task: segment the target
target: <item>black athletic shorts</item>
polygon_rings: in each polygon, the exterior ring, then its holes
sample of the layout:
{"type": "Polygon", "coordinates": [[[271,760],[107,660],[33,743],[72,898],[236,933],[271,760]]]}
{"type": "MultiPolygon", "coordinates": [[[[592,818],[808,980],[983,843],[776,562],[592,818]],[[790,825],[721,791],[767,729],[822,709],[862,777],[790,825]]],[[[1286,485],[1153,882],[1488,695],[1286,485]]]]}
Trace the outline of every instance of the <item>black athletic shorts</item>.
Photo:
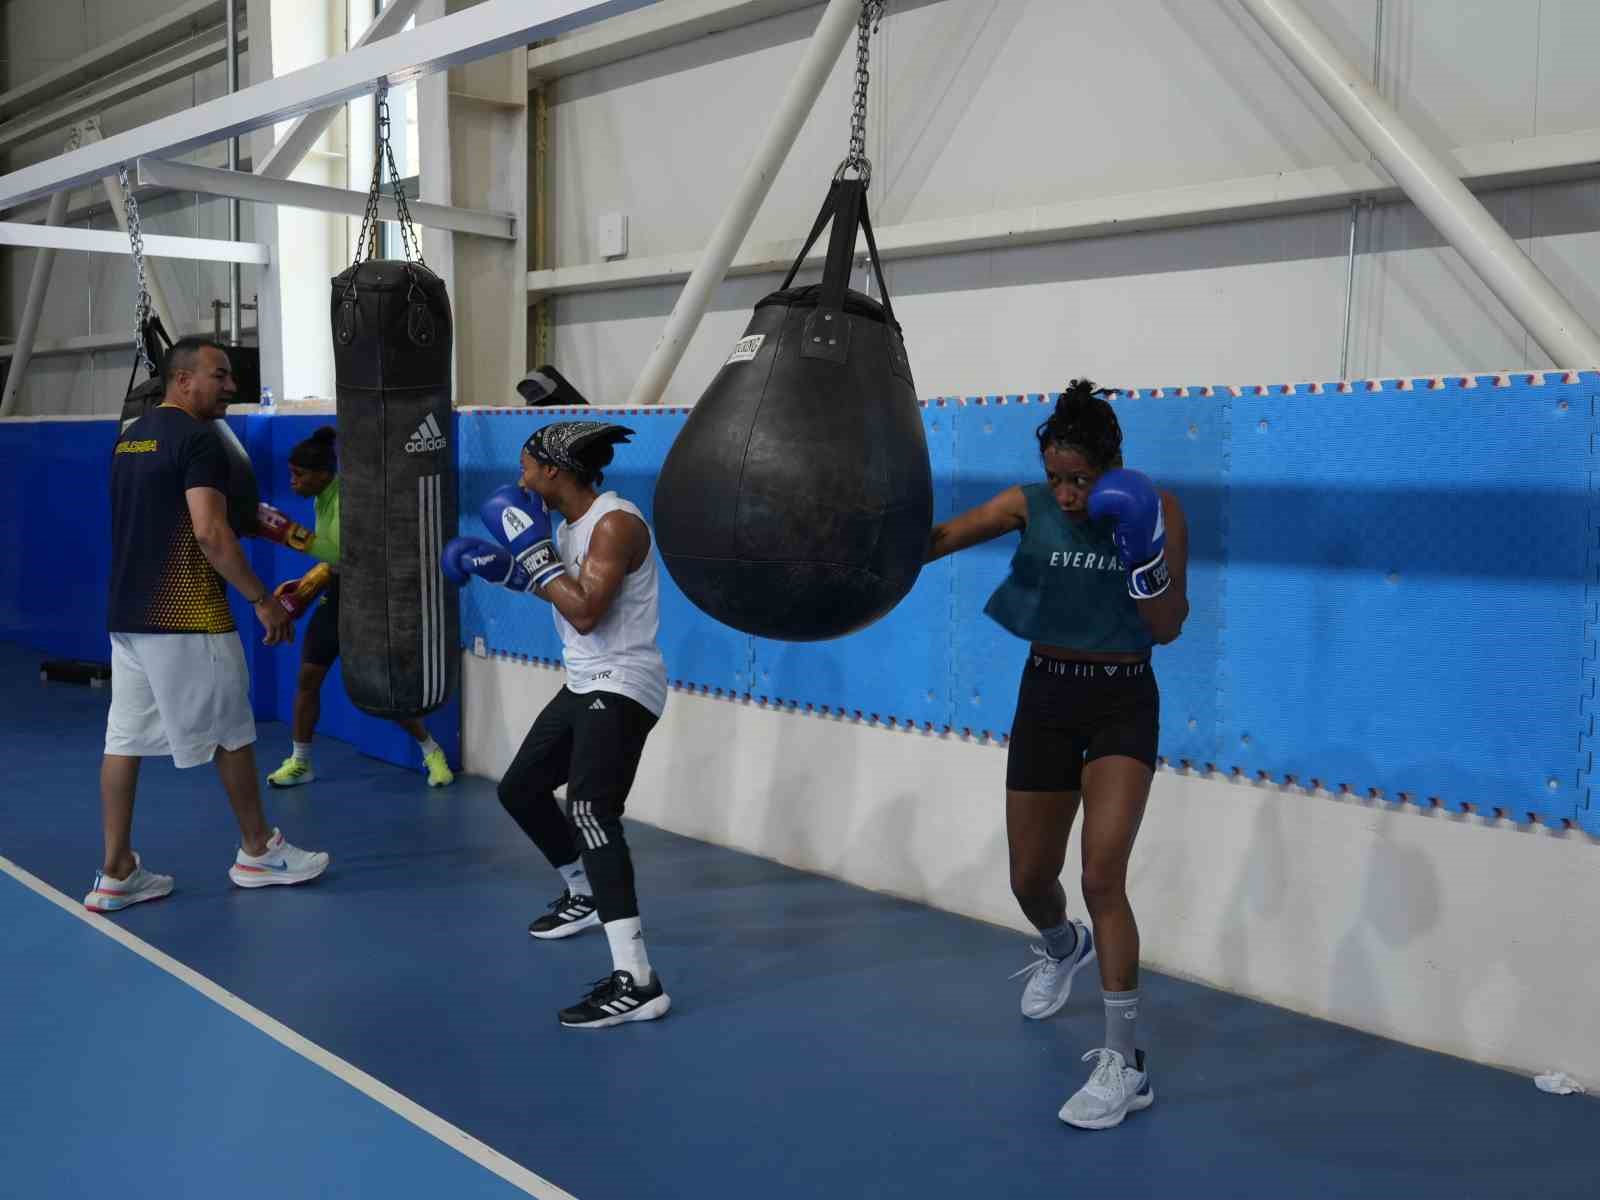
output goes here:
{"type": "Polygon", "coordinates": [[[322,667],[331,667],[340,655],[339,630],[339,575],[334,573],[309,618],[303,634],[302,660],[305,664],[322,667]]]}
{"type": "Polygon", "coordinates": [[[1150,661],[1128,664],[1096,663],[1057,659],[1030,652],[1022,677],[1008,754],[1006,788],[1012,791],[1078,791],[1085,762],[1108,756],[1127,756],[1155,768],[1159,728],[1159,692],[1150,661]]]}

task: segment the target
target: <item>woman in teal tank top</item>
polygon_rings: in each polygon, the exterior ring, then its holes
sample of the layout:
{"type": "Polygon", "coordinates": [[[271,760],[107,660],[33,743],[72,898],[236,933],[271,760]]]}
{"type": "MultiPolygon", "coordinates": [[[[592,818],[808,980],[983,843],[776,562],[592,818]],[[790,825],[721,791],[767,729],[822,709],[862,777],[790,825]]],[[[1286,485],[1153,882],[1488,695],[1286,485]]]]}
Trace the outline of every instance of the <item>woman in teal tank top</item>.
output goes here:
{"type": "Polygon", "coordinates": [[[1187,528],[1178,500],[1123,464],[1121,431],[1106,391],[1074,379],[1036,435],[1045,480],[1009,488],[985,503],[932,529],[928,561],[1013,533],[1021,535],[1006,578],[985,607],[985,614],[1029,644],[1008,751],[1006,813],[1012,889],[1024,914],[1041,933],[1021,1002],[1024,1016],[1042,1020],[1066,1004],[1074,975],[1098,957],[1106,1025],[1105,1044],[1083,1056],[1095,1062],[1088,1082],[1060,1109],[1061,1120],[1081,1128],[1108,1129],[1155,1099],[1143,1050],[1137,1047],[1139,933],[1126,890],[1128,864],[1153,781],[1159,722],[1159,699],[1149,648],[1176,640],[1186,617],[1187,528]],[[1081,887],[1091,923],[1069,919],[1061,878],[1071,827],[1083,809],[1081,887]]]}

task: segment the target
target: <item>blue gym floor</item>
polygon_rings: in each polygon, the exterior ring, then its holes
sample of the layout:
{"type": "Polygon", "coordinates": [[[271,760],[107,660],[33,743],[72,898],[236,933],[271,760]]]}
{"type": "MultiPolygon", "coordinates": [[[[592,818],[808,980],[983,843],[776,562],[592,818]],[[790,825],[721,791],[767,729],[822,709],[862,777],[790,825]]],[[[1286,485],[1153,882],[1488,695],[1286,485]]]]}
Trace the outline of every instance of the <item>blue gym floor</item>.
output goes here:
{"type": "MultiPolygon", "coordinates": [[[[239,891],[226,879],[237,831],[212,770],[145,764],[134,841],[150,867],[177,876],[176,892],[111,921],[580,1200],[629,1197],[1084,1196],[1559,1198],[1596,1196],[1595,1102],[1539,1094],[1530,1079],[1419,1050],[1146,972],[1146,1026],[1157,1104],[1111,1132],[1085,1133],[1059,1123],[1055,1111],[1087,1075],[1079,1055],[1101,1041],[1099,993],[1091,981],[1056,1020],[1028,1023],[1017,1011],[1027,938],[631,823],[650,951],[675,1001],[666,1020],[586,1033],[559,1029],[554,1014],[610,968],[603,936],[537,943],[524,930],[559,884],[497,804],[492,783],[473,777],[431,792],[418,776],[320,740],[314,786],[268,797],[268,814],[294,842],[333,853],[329,874],[309,887],[239,891]]],[[[0,1194],[35,1199],[90,1196],[512,1196],[519,1190],[19,883],[0,874],[0,1080],[10,1110],[0,1122],[0,1194]]],[[[108,690],[38,682],[39,653],[0,644],[6,785],[0,797],[0,854],[76,901],[90,887],[100,853],[97,776],[108,690]]],[[[282,755],[285,727],[262,727],[262,770],[282,755]]]]}

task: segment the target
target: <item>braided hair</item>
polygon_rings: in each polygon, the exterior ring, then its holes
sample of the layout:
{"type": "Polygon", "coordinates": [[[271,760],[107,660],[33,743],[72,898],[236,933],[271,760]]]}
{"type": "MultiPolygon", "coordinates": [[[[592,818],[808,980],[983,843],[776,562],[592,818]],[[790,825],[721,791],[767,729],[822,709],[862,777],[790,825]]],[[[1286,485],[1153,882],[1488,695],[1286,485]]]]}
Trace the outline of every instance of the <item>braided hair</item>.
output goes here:
{"type": "Polygon", "coordinates": [[[1122,431],[1107,397],[1118,394],[1119,389],[1097,388],[1091,379],[1073,379],[1060,396],[1052,415],[1037,427],[1036,434],[1041,455],[1050,448],[1075,449],[1099,472],[1116,466],[1121,457],[1122,431]]]}

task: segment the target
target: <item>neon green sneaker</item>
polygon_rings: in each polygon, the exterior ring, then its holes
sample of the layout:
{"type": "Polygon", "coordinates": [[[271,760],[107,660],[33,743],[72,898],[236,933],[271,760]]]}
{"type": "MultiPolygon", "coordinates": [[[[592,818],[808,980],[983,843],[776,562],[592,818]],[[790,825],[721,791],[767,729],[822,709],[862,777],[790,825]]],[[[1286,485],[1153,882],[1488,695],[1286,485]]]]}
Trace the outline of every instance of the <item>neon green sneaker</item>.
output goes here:
{"type": "Polygon", "coordinates": [[[440,749],[424,756],[424,764],[427,770],[428,782],[429,787],[437,787],[449,785],[454,782],[454,776],[448,765],[444,751],[440,749]]]}
{"type": "Polygon", "coordinates": [[[312,783],[315,778],[310,761],[300,761],[291,756],[283,761],[279,768],[268,774],[267,781],[270,785],[280,788],[287,788],[312,783]]]}

